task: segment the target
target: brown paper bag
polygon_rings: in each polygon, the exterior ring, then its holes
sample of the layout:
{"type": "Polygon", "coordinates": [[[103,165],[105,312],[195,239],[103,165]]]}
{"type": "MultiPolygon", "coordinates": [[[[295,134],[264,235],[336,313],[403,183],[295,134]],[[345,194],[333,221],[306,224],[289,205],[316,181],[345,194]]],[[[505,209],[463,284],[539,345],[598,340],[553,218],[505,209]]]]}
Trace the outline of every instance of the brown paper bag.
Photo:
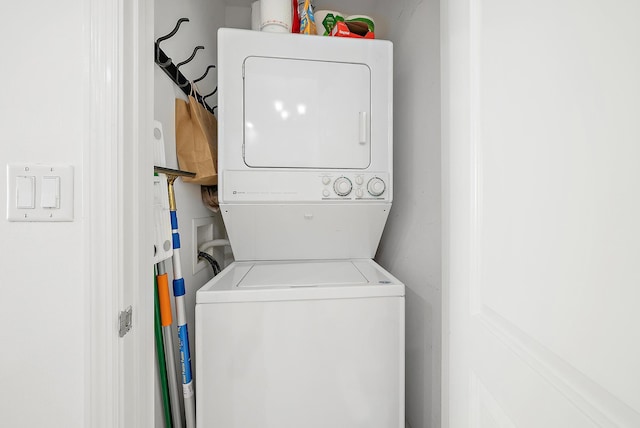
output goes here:
{"type": "Polygon", "coordinates": [[[194,96],[189,95],[189,103],[181,99],[176,99],[175,106],[176,134],[176,149],[179,169],[196,173],[196,177],[192,178],[182,177],[184,182],[206,185],[217,185],[217,119],[205,107],[198,102],[194,96]]]}
{"type": "Polygon", "coordinates": [[[201,186],[201,197],[202,201],[206,208],[210,210],[215,213],[219,213],[219,206],[217,186],[201,186]]]}

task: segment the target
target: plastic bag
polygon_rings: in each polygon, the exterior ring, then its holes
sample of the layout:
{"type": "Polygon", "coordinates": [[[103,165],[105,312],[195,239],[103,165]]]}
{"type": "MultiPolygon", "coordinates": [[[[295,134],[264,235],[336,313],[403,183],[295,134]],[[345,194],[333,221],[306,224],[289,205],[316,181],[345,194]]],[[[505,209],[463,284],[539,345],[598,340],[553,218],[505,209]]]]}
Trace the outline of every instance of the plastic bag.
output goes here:
{"type": "Polygon", "coordinates": [[[310,0],[305,0],[303,4],[303,8],[299,15],[300,15],[300,33],[303,34],[316,35],[317,33],[314,14],[313,11],[313,7],[310,0]]]}

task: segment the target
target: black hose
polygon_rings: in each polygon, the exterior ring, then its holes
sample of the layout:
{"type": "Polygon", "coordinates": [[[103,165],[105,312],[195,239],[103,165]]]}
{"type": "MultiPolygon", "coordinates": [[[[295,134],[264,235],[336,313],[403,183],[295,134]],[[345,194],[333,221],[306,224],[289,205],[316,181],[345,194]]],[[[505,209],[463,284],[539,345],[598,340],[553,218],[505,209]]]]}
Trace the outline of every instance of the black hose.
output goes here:
{"type": "Polygon", "coordinates": [[[204,259],[210,263],[213,271],[214,275],[215,276],[220,273],[221,269],[217,261],[209,254],[205,252],[201,251],[199,251],[198,256],[199,259],[204,259]]]}

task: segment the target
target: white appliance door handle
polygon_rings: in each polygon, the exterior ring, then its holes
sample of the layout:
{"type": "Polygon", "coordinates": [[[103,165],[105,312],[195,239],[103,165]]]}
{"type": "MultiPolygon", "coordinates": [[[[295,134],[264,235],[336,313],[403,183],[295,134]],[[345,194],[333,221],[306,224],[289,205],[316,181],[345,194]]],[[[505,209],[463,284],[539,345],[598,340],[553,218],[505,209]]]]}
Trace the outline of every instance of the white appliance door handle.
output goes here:
{"type": "Polygon", "coordinates": [[[359,143],[362,145],[367,144],[367,113],[365,112],[359,112],[359,143]]]}

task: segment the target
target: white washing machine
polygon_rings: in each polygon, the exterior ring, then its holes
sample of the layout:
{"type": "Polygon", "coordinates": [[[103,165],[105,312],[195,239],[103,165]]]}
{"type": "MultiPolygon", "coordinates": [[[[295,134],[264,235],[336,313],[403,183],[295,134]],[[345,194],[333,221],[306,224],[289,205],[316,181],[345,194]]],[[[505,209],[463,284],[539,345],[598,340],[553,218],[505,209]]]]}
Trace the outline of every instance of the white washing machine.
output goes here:
{"type": "Polygon", "coordinates": [[[349,39],[222,29],[218,33],[219,139],[218,165],[220,206],[236,262],[199,290],[196,299],[196,417],[199,428],[404,428],[404,285],[373,261],[392,202],[392,45],[389,41],[349,39]]]}
{"type": "Polygon", "coordinates": [[[404,427],[404,286],[370,259],[359,260],[313,261],[236,262],[198,291],[196,309],[197,415],[198,427],[253,428],[381,428],[404,427]]]}

